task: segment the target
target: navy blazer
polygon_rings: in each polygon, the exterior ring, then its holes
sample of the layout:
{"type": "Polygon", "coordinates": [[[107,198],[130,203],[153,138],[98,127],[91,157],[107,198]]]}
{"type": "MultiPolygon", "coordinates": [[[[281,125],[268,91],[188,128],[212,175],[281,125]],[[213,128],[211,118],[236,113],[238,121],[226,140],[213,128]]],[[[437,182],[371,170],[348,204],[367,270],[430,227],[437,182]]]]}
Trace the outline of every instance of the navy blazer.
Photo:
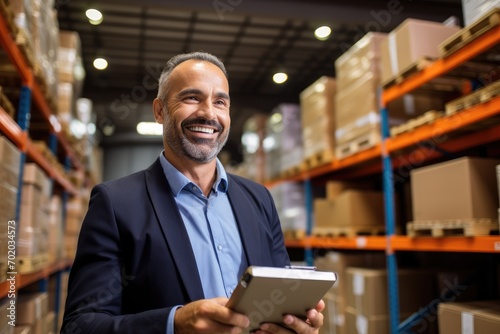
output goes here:
{"type": "MultiPolygon", "coordinates": [[[[75,260],[71,270],[62,334],[104,333],[165,333],[167,318],[172,307],[204,298],[201,281],[188,235],[158,158],[149,168],[126,177],[98,185],[92,190],[89,208],[82,226],[75,260]]],[[[228,195],[237,223],[244,251],[249,264],[282,267],[289,264],[289,258],[284,244],[280,223],[272,197],[266,188],[254,182],[228,173],[228,195]]]]}

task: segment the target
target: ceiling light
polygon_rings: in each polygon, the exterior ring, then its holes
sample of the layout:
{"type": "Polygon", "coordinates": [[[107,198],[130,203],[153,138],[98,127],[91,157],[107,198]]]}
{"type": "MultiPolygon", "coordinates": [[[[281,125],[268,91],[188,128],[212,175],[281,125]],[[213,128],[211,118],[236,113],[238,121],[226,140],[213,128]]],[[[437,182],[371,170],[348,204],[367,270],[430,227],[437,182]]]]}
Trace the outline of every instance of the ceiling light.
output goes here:
{"type": "Polygon", "coordinates": [[[331,33],[331,28],[327,26],[322,26],[318,28],[317,28],[314,33],[315,37],[319,40],[326,40],[331,33]]]}
{"type": "Polygon", "coordinates": [[[107,68],[108,64],[107,60],[103,58],[96,58],[93,63],[94,67],[99,70],[103,70],[107,68]]]}
{"type": "Polygon", "coordinates": [[[101,12],[99,10],[95,9],[88,9],[86,12],[86,14],[87,18],[91,21],[101,21],[102,23],[103,16],[101,12]]]}
{"type": "Polygon", "coordinates": [[[163,125],[155,122],[141,122],[139,123],[138,123],[136,128],[138,133],[142,135],[148,135],[161,136],[163,133],[163,125]]]}
{"type": "Polygon", "coordinates": [[[89,23],[93,25],[98,25],[102,23],[103,19],[102,18],[99,20],[90,20],[89,18],[89,23]]]}
{"type": "Polygon", "coordinates": [[[284,83],[287,79],[288,77],[286,73],[282,72],[278,72],[273,75],[273,81],[278,84],[280,84],[284,83]]]}

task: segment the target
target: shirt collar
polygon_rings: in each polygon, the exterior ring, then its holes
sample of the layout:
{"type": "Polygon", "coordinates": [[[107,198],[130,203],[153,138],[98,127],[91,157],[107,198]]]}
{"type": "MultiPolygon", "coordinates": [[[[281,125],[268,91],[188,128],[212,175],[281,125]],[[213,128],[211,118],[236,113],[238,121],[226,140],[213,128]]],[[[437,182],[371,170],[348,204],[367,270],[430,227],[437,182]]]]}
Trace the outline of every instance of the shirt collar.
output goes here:
{"type": "MultiPolygon", "coordinates": [[[[173,166],[165,157],[162,150],[160,157],[160,162],[166,178],[169,183],[172,190],[174,196],[177,196],[184,187],[189,184],[193,184],[193,182],[173,166]]],[[[215,181],[213,187],[213,191],[216,192],[220,191],[226,194],[228,187],[228,180],[226,172],[221,162],[216,157],[216,163],[217,177],[215,181]]]]}

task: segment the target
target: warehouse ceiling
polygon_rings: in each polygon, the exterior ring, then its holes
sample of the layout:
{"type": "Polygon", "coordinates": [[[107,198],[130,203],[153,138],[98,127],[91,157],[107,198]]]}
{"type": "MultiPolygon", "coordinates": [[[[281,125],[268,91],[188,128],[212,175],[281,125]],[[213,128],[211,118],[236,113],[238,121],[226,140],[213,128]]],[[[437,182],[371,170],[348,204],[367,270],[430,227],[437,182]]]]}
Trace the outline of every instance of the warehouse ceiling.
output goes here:
{"type": "Polygon", "coordinates": [[[451,16],[462,17],[460,0],[441,0],[435,1],[403,0],[300,1],[230,0],[149,0],[135,1],[127,0],[105,1],[57,0],[60,29],[77,31],[81,38],[83,61],[86,72],[83,96],[93,98],[97,119],[98,137],[102,145],[129,144],[151,140],[136,134],[136,125],[139,121],[152,120],[150,104],[156,93],[156,81],[166,61],[177,53],[201,50],[215,54],[225,62],[228,71],[232,101],[232,134],[226,147],[234,161],[241,159],[240,139],[245,121],[255,113],[270,113],[275,106],[283,102],[298,103],[299,93],[322,75],[335,76],[334,60],[344,52],[368,31],[388,32],[408,17],[438,21],[443,21],[451,16]],[[104,14],[104,21],[98,26],[90,25],[85,15],[87,8],[96,8],[104,14]],[[313,30],[322,25],[329,25],[332,29],[332,35],[325,41],[315,39],[313,30]],[[94,57],[104,56],[110,64],[105,71],[97,71],[92,65],[94,57]],[[289,79],[282,85],[273,84],[272,76],[276,70],[287,71],[289,79]],[[114,129],[112,136],[102,136],[102,131],[114,129]]]}

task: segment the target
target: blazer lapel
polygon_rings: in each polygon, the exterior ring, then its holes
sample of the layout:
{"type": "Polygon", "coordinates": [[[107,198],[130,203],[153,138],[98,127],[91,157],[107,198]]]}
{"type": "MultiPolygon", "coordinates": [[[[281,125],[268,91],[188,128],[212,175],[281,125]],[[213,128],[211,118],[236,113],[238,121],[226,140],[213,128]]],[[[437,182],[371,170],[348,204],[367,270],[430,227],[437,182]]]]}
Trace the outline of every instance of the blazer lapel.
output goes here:
{"type": "Polygon", "coordinates": [[[152,203],[169,249],[170,249],[178,270],[191,300],[203,299],[204,295],[198,271],[194,254],[191,247],[190,240],[179,212],[174,198],[158,158],[146,171],[146,184],[150,197],[152,203]]]}
{"type": "Polygon", "coordinates": [[[238,226],[244,249],[248,259],[249,265],[258,265],[263,263],[264,261],[260,246],[263,241],[261,240],[262,236],[258,226],[258,219],[253,210],[253,206],[248,198],[246,193],[242,190],[240,185],[228,174],[230,181],[228,189],[228,195],[238,226]]]}

